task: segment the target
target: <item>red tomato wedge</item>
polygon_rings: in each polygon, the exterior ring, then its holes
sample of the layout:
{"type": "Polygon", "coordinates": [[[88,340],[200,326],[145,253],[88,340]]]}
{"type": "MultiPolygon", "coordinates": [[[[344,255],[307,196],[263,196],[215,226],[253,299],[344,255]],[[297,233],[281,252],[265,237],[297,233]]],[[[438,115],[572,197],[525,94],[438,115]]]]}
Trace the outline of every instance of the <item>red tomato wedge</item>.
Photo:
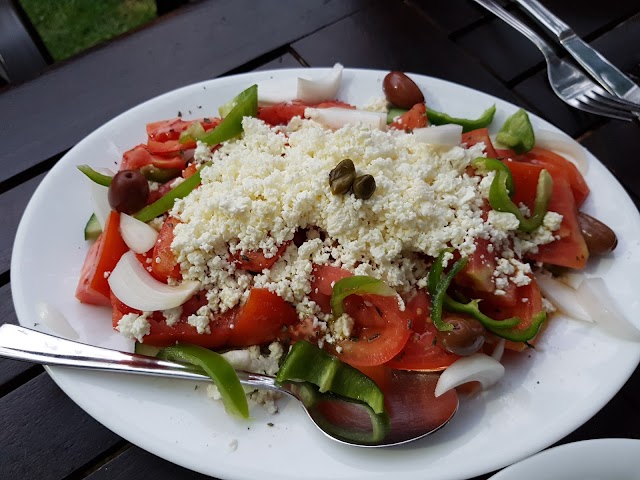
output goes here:
{"type": "Polygon", "coordinates": [[[537,147],[522,155],[518,155],[514,152],[510,150],[498,150],[498,155],[518,161],[525,162],[540,166],[548,170],[554,178],[557,176],[563,176],[569,183],[574,197],[575,203],[578,208],[583,204],[590,192],[590,190],[584,178],[575,165],[565,158],[549,150],[537,147]]]}
{"type": "Polygon", "coordinates": [[[186,164],[186,160],[179,154],[179,150],[169,156],[154,155],[149,149],[147,145],[141,144],[128,151],[123,154],[123,159],[121,163],[120,170],[137,170],[147,165],[151,164],[159,168],[176,168],[183,169],[186,164]]]}
{"type": "Polygon", "coordinates": [[[355,323],[351,337],[337,342],[337,346],[342,349],[336,354],[341,360],[355,366],[374,366],[386,363],[398,354],[404,347],[411,334],[409,317],[400,310],[397,298],[372,295],[353,296],[345,299],[345,311],[354,319],[355,323]]]}
{"type": "Polygon", "coordinates": [[[297,313],[294,307],[276,294],[266,289],[253,288],[246,303],[240,310],[235,320],[231,334],[228,340],[228,346],[243,347],[268,343],[277,339],[284,328],[298,321],[297,313]]]}
{"type": "Polygon", "coordinates": [[[272,126],[281,125],[286,125],[293,117],[303,117],[306,108],[326,108],[337,107],[342,108],[355,109],[353,105],[338,101],[323,102],[318,104],[308,104],[295,100],[295,101],[260,107],[258,110],[258,118],[272,126]]]}
{"type": "Polygon", "coordinates": [[[221,118],[206,118],[191,120],[184,120],[180,117],[146,124],[146,129],[149,140],[152,140],[158,142],[165,142],[171,140],[179,140],[180,134],[192,124],[199,121],[202,125],[205,131],[213,129],[221,122],[221,118]]]}
{"type": "MultiPolygon", "coordinates": [[[[553,233],[561,238],[546,245],[540,245],[538,253],[526,255],[528,258],[545,263],[579,269],[585,268],[589,255],[577,218],[577,210],[571,188],[565,177],[554,171],[550,171],[553,181],[553,191],[548,210],[563,215],[563,219],[559,230],[553,233]]],[[[527,163],[507,160],[506,164],[512,172],[515,188],[515,193],[513,200],[516,204],[523,203],[532,209],[536,193],[537,179],[543,167],[527,163]]]]}
{"type": "Polygon", "coordinates": [[[492,142],[487,128],[482,128],[467,132],[462,134],[462,143],[466,143],[468,148],[479,143],[483,143],[485,147],[484,151],[487,157],[492,158],[497,158],[497,154],[492,142]]]}
{"type": "Polygon", "coordinates": [[[389,125],[390,128],[394,128],[400,130],[411,131],[416,128],[422,128],[428,126],[428,118],[426,112],[426,107],[424,103],[420,103],[415,105],[408,111],[402,115],[389,125]]]}
{"type": "Polygon", "coordinates": [[[352,275],[350,272],[341,268],[327,265],[314,265],[312,272],[311,292],[308,297],[317,304],[323,313],[331,313],[330,300],[334,283],[341,279],[352,275]]]}
{"type": "Polygon", "coordinates": [[[262,251],[247,252],[243,253],[237,252],[232,255],[232,258],[235,264],[240,268],[247,271],[257,273],[262,272],[262,270],[271,268],[276,261],[282,256],[291,242],[287,241],[280,245],[275,255],[271,257],[267,258],[262,251]]]}
{"type": "Polygon", "coordinates": [[[173,217],[169,217],[164,223],[161,228],[155,245],[153,249],[152,260],[152,275],[160,281],[167,283],[170,277],[177,280],[181,279],[180,267],[171,248],[171,244],[174,238],[174,231],[175,227],[180,221],[173,217]]]}
{"type": "Polygon", "coordinates": [[[406,301],[405,314],[410,317],[412,333],[401,352],[385,364],[388,367],[403,370],[434,371],[441,371],[460,357],[444,350],[435,340],[436,329],[430,319],[430,298],[423,289],[412,293],[410,299],[406,301]]]}
{"type": "MultiPolygon", "coordinates": [[[[147,320],[150,325],[150,333],[142,338],[145,344],[161,347],[169,346],[178,343],[187,343],[196,344],[208,348],[219,348],[225,346],[231,333],[234,320],[238,313],[239,308],[232,309],[222,314],[215,315],[209,324],[210,334],[199,334],[194,326],[188,324],[187,319],[190,315],[195,314],[198,309],[207,303],[205,292],[200,292],[185,303],[182,307],[180,318],[177,323],[171,326],[167,325],[165,316],[160,312],[154,312],[147,320]]],[[[112,322],[114,330],[123,316],[129,313],[134,313],[138,315],[142,313],[125,305],[112,294],[111,299],[113,310],[112,322]]]]}
{"type": "Polygon", "coordinates": [[[119,213],[112,211],[107,219],[103,232],[89,250],[82,268],[78,285],[76,291],[76,298],[83,303],[110,306],[110,289],[107,278],[120,259],[129,249],[123,240],[119,231],[120,217],[119,213]]]}

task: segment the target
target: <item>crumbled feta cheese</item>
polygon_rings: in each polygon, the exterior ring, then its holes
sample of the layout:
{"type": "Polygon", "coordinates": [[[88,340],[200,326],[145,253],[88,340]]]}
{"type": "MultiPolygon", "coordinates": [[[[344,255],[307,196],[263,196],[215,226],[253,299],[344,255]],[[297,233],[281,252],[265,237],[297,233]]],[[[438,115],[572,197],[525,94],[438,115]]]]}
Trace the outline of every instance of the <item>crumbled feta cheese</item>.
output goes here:
{"type": "Polygon", "coordinates": [[[344,339],[348,339],[351,335],[354,324],[354,319],[349,316],[348,314],[344,313],[339,317],[332,322],[330,322],[330,330],[335,341],[339,341],[344,339]]]}
{"type": "Polygon", "coordinates": [[[362,106],[362,110],[374,112],[387,113],[388,111],[388,103],[385,97],[371,97],[367,103],[362,106]]]}
{"type": "Polygon", "coordinates": [[[187,323],[192,326],[196,328],[198,334],[210,334],[211,332],[209,324],[210,322],[210,308],[206,305],[197,310],[196,314],[190,315],[187,319],[187,323]]]}
{"type": "Polygon", "coordinates": [[[147,319],[153,312],[144,312],[141,316],[134,313],[125,314],[119,321],[116,328],[121,334],[128,338],[134,339],[143,344],[143,336],[150,334],[150,324],[147,319]]]}
{"type": "Polygon", "coordinates": [[[563,219],[562,215],[555,212],[547,212],[543,220],[543,226],[547,229],[551,231],[555,231],[559,229],[561,225],[563,219]]]}
{"type": "Polygon", "coordinates": [[[182,312],[182,305],[177,307],[173,308],[162,311],[162,313],[165,318],[166,324],[171,327],[175,325],[180,319],[182,312]]]}

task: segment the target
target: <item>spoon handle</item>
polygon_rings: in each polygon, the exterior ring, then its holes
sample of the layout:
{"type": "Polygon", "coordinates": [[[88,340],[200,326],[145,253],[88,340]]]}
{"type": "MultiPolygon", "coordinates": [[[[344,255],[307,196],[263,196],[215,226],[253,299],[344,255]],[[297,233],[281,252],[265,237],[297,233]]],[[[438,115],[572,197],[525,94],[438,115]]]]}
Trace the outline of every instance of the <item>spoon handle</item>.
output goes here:
{"type": "MultiPolygon", "coordinates": [[[[159,359],[85,344],[65,339],[23,327],[4,323],[0,328],[0,356],[12,359],[37,363],[107,371],[205,381],[212,381],[209,377],[193,366],[159,359]]],[[[241,371],[236,371],[241,383],[251,387],[283,391],[275,382],[273,377],[241,371]]]]}

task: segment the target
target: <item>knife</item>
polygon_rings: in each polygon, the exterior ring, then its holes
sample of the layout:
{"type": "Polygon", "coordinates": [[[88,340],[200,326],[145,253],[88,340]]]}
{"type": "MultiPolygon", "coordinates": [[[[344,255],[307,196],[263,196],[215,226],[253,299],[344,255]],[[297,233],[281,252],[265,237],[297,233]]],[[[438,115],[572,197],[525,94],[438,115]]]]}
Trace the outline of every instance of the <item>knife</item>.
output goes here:
{"type": "Polygon", "coordinates": [[[620,98],[640,104],[640,87],[611,63],[597,51],[585,42],[566,24],[536,0],[516,0],[525,10],[551,32],[562,45],[589,74],[606,90],[620,98]]]}

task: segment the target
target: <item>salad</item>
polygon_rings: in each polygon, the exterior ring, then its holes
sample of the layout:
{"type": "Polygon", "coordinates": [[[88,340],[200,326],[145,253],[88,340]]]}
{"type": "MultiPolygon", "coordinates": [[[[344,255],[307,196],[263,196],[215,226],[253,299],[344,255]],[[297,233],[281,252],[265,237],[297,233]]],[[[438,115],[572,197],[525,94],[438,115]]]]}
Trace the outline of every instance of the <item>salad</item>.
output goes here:
{"type": "Polygon", "coordinates": [[[81,302],[112,307],[114,328],[144,346],[161,347],[160,356],[199,365],[213,377],[228,410],[246,417],[248,411],[224,357],[214,353],[247,347],[243,368],[255,367],[284,381],[304,381],[324,391],[366,403],[377,415],[384,414],[383,394],[374,380],[381,369],[442,372],[435,396],[475,379],[489,387],[505,371],[499,361],[503,349],[520,351],[533,347],[555,308],[543,295],[540,287],[563,270],[584,268],[590,255],[604,254],[615,248],[616,236],[606,225],[577,211],[590,192],[578,168],[566,158],[540,146],[526,113],[522,109],[507,119],[494,142],[487,131],[496,110],[491,106],[476,119],[460,119],[429,108],[420,89],[404,73],[392,72],[384,79],[385,100],[361,109],[335,99],[342,69],[337,65],[326,80],[298,82],[297,101],[272,102],[254,85],[220,108],[219,116],[188,120],[179,117],[147,124],[147,141],[126,151],[117,174],[80,167],[93,182],[98,205],[84,232],[92,241],[75,294],[81,302]],[[334,365],[339,361],[331,378],[317,374],[334,365]]]}

